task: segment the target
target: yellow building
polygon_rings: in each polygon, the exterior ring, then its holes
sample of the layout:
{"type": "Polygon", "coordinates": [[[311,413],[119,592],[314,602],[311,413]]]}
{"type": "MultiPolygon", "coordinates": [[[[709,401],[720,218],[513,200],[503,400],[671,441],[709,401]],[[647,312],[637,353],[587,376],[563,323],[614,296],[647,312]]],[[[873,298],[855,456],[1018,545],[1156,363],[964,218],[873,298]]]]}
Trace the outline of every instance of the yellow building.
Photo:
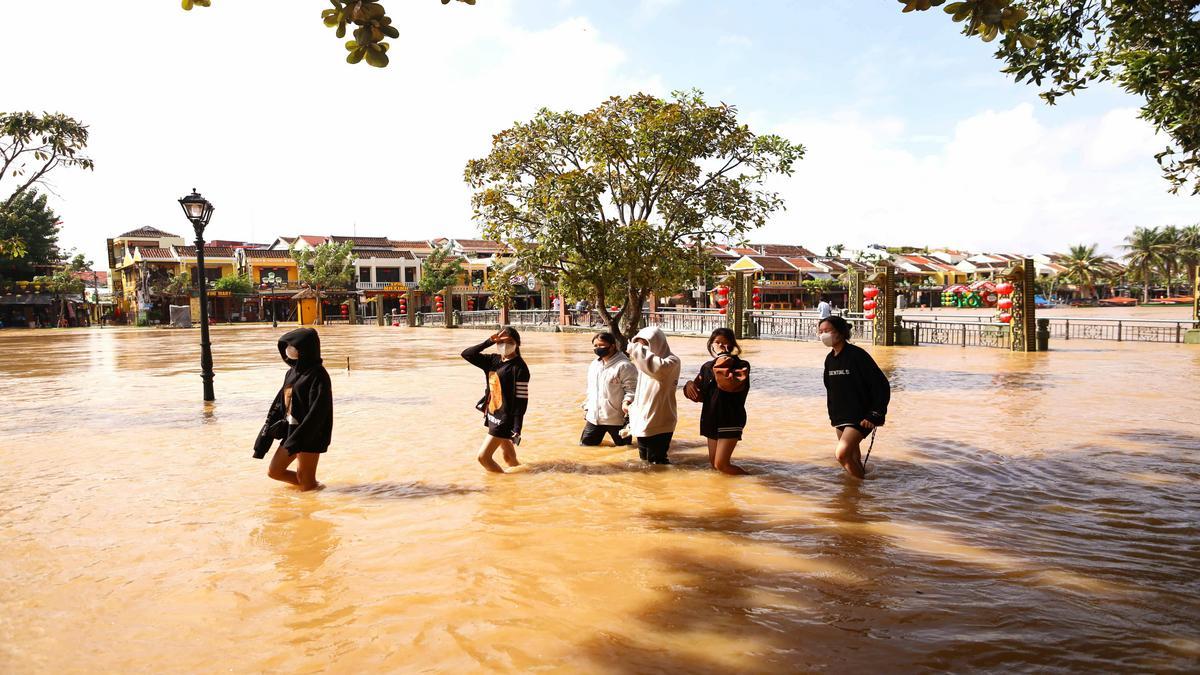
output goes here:
{"type": "MultiPolygon", "coordinates": [[[[205,246],[204,252],[205,262],[204,266],[206,282],[210,285],[221,277],[238,276],[237,259],[233,249],[229,247],[217,247],[205,246]]],[[[198,280],[197,257],[197,250],[195,246],[176,245],[170,248],[177,261],[177,272],[186,272],[191,276],[193,288],[197,285],[198,280]]]]}
{"type": "Polygon", "coordinates": [[[147,263],[147,270],[162,267],[171,268],[168,262],[170,246],[185,244],[183,237],[148,226],[145,226],[106,240],[109,272],[109,289],[113,298],[115,312],[122,318],[136,315],[137,282],[141,273],[135,268],[138,263],[147,263]],[[134,250],[139,249],[155,251],[144,256],[134,256],[134,250]]]}

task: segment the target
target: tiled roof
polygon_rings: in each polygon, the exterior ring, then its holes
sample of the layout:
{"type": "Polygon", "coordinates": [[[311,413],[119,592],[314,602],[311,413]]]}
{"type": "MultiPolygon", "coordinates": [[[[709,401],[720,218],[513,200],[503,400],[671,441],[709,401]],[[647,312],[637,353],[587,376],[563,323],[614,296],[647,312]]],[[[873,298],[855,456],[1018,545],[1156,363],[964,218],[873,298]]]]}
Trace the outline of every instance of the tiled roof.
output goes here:
{"type": "Polygon", "coordinates": [[[389,242],[391,247],[401,249],[428,249],[432,248],[429,241],[423,240],[390,240],[389,242]]]}
{"type": "Polygon", "coordinates": [[[328,240],[338,243],[343,243],[349,241],[353,241],[355,246],[372,247],[389,247],[392,245],[390,240],[386,237],[350,236],[331,236],[328,240]]]}
{"type": "Polygon", "coordinates": [[[781,256],[790,258],[795,257],[809,257],[815,255],[812,251],[802,246],[797,245],[777,244],[750,244],[755,247],[760,251],[762,255],[781,256]]]}
{"type": "MultiPolygon", "coordinates": [[[[231,258],[235,255],[233,248],[228,247],[206,246],[204,248],[204,256],[209,257],[216,258],[220,257],[231,258]]],[[[172,250],[174,250],[178,256],[192,258],[196,257],[197,249],[195,246],[172,246],[172,250]]]]}
{"type": "Polygon", "coordinates": [[[245,249],[244,252],[247,258],[254,259],[291,259],[291,253],[287,250],[282,250],[278,249],[274,250],[258,249],[245,249]]]}
{"type": "Polygon", "coordinates": [[[311,246],[317,246],[326,242],[327,238],[323,236],[315,235],[301,235],[296,239],[302,240],[311,246]]]}
{"type": "Polygon", "coordinates": [[[166,232],[150,226],[144,226],[137,229],[122,234],[117,238],[136,237],[152,237],[156,238],[169,237],[180,237],[177,235],[166,232]]]}
{"type": "Polygon", "coordinates": [[[463,239],[455,239],[455,242],[460,246],[465,249],[496,250],[501,250],[505,248],[504,243],[487,240],[463,239]]]}
{"type": "Polygon", "coordinates": [[[352,251],[360,258],[397,259],[415,260],[416,258],[412,251],[404,250],[394,250],[360,249],[356,248],[352,251]]]}
{"type": "Polygon", "coordinates": [[[764,272],[779,273],[789,273],[794,272],[797,270],[789,264],[783,259],[779,257],[769,256],[758,256],[747,256],[761,267],[762,267],[764,272]]]}
{"type": "Polygon", "coordinates": [[[73,273],[73,276],[78,279],[82,280],[89,285],[94,281],[98,284],[102,285],[107,284],[108,273],[105,271],[101,271],[77,271],[73,273]]]}
{"type": "Polygon", "coordinates": [[[786,258],[786,261],[802,273],[825,272],[825,268],[819,266],[812,262],[812,261],[802,257],[790,257],[786,258]]]}
{"type": "Polygon", "coordinates": [[[135,250],[135,258],[139,257],[143,260],[165,260],[174,261],[175,257],[170,249],[151,247],[137,247],[135,250]]]}

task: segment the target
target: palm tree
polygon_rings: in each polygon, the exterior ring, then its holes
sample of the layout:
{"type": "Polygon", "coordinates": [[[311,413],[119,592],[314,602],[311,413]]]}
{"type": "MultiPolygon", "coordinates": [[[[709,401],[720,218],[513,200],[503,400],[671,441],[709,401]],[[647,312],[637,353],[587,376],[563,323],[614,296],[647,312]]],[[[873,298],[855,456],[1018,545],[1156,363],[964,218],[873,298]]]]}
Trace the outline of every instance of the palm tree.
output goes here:
{"type": "Polygon", "coordinates": [[[1193,284],[1195,283],[1197,269],[1200,265],[1200,223],[1185,227],[1180,230],[1180,240],[1178,252],[1178,262],[1187,269],[1186,283],[1190,293],[1194,292],[1193,284]]]}
{"type": "Polygon", "coordinates": [[[1172,289],[1173,273],[1177,268],[1181,245],[1181,231],[1176,226],[1165,226],[1160,232],[1160,238],[1157,245],[1161,258],[1165,279],[1167,297],[1172,297],[1172,289]]]}
{"type": "Polygon", "coordinates": [[[1153,270],[1162,264],[1161,250],[1159,243],[1161,236],[1161,230],[1156,227],[1135,227],[1133,233],[1125,238],[1126,243],[1120,247],[1127,251],[1124,257],[1130,268],[1135,268],[1141,272],[1143,283],[1143,303],[1148,302],[1152,275],[1153,270]]]}
{"type": "Polygon", "coordinates": [[[1059,263],[1067,269],[1063,274],[1064,280],[1077,285],[1088,291],[1091,297],[1097,297],[1095,290],[1096,282],[1107,275],[1105,264],[1111,261],[1108,256],[1097,253],[1098,244],[1087,245],[1079,244],[1071,247],[1067,258],[1059,263]]]}

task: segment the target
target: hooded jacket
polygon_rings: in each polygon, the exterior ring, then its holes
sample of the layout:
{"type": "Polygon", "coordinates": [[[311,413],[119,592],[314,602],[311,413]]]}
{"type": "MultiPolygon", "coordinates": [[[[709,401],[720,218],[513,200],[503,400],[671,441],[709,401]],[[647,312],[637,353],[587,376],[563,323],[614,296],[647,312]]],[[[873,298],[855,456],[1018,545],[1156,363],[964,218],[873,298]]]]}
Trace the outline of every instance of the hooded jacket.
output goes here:
{"type": "Polygon", "coordinates": [[[865,418],[877,426],[884,425],[890,398],[890,385],[886,376],[868,353],[856,345],[846,342],[838,355],[831,350],[826,356],[823,379],[827,390],[827,407],[832,425],[856,424],[865,418]]]}
{"type": "Polygon", "coordinates": [[[330,377],[322,364],[319,335],[313,328],[298,328],[283,335],[277,343],[281,358],[291,367],[285,376],[283,385],[272,408],[278,404],[285,417],[289,414],[297,423],[289,425],[288,432],[280,447],[288,450],[289,454],[300,452],[324,453],[331,442],[333,419],[333,403],[330,377]],[[285,353],[288,346],[294,346],[301,356],[298,360],[289,359],[285,353]],[[290,387],[290,412],[287,407],[289,402],[286,394],[290,387]]]}
{"type": "Polygon", "coordinates": [[[618,351],[607,359],[597,358],[590,363],[587,376],[587,394],[585,406],[585,420],[593,425],[608,426],[624,425],[626,416],[622,409],[622,405],[632,403],[636,389],[638,377],[638,371],[626,355],[618,351]]]}
{"type": "Polygon", "coordinates": [[[665,335],[659,327],[647,327],[638,332],[635,337],[645,339],[648,345],[632,342],[629,348],[630,359],[639,371],[639,375],[633,403],[630,408],[630,434],[636,437],[644,438],[674,431],[677,423],[677,411],[676,394],[681,367],[681,360],[670,351],[665,335]]]}

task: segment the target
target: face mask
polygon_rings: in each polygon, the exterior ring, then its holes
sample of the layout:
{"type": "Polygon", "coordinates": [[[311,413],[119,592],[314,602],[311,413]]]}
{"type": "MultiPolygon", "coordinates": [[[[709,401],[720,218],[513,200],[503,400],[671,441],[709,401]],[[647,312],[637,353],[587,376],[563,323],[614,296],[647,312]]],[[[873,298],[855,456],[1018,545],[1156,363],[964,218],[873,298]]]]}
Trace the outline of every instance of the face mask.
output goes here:
{"type": "Polygon", "coordinates": [[[824,346],[828,347],[832,347],[834,343],[835,339],[834,333],[830,332],[825,332],[820,334],[820,339],[824,346]]]}
{"type": "Polygon", "coordinates": [[[609,347],[596,347],[593,351],[597,357],[602,358],[609,354],[609,347]]]}
{"type": "Polygon", "coordinates": [[[294,361],[298,360],[300,356],[298,351],[295,346],[288,345],[285,350],[285,354],[288,359],[294,361]]]}
{"type": "Polygon", "coordinates": [[[516,352],[517,346],[512,343],[505,342],[503,343],[498,343],[497,348],[500,355],[504,358],[508,358],[516,352]]]}

